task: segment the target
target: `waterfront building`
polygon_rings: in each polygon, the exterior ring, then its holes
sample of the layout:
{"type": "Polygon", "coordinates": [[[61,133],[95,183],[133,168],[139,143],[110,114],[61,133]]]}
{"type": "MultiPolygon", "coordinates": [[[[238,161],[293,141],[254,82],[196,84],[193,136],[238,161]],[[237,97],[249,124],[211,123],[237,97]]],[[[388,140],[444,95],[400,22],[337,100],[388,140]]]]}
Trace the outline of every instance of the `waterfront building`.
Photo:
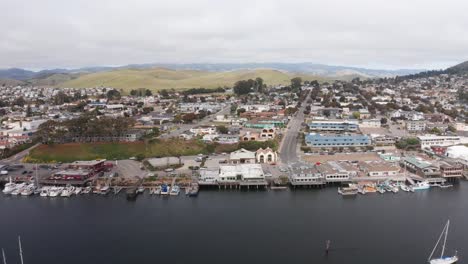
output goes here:
{"type": "Polygon", "coordinates": [[[394,176],[398,175],[400,171],[400,167],[394,164],[382,161],[362,161],[364,162],[359,162],[359,167],[366,175],[371,176],[383,177],[390,176],[394,176]]]}
{"type": "Polygon", "coordinates": [[[314,120],[308,125],[310,130],[313,131],[335,131],[339,132],[343,131],[348,132],[354,132],[358,130],[358,126],[357,122],[344,120],[345,121],[337,121],[329,120],[331,121],[314,120]]]}
{"type": "Polygon", "coordinates": [[[462,145],[460,146],[452,146],[447,148],[445,155],[450,158],[456,159],[460,159],[466,161],[468,161],[468,147],[462,145]]]}
{"type": "Polygon", "coordinates": [[[316,165],[312,165],[304,163],[298,163],[292,164],[289,168],[289,176],[288,174],[289,181],[292,186],[313,186],[322,185],[326,183],[325,178],[322,174],[316,167],[316,165]]]}
{"type": "Polygon", "coordinates": [[[409,171],[422,177],[429,178],[436,177],[440,177],[441,173],[439,167],[435,165],[431,162],[427,160],[421,158],[419,157],[412,156],[408,157],[404,157],[400,162],[400,165],[409,171]]]}
{"type": "Polygon", "coordinates": [[[453,162],[445,161],[441,161],[440,164],[440,168],[441,176],[445,178],[460,178],[464,175],[463,174],[464,169],[462,164],[453,162]]]}
{"type": "Polygon", "coordinates": [[[236,164],[234,165],[221,165],[219,169],[219,177],[218,182],[236,182],[240,181],[249,182],[265,182],[265,176],[261,164],[236,164]]]}
{"type": "Polygon", "coordinates": [[[311,133],[305,136],[305,140],[307,145],[311,147],[323,148],[340,147],[363,147],[371,145],[370,139],[367,135],[349,134],[321,134],[311,133]]]}
{"type": "Polygon", "coordinates": [[[359,171],[358,168],[353,166],[347,162],[342,162],[331,161],[321,164],[317,164],[316,168],[322,175],[327,183],[342,182],[349,181],[352,177],[356,177],[359,171]]]}

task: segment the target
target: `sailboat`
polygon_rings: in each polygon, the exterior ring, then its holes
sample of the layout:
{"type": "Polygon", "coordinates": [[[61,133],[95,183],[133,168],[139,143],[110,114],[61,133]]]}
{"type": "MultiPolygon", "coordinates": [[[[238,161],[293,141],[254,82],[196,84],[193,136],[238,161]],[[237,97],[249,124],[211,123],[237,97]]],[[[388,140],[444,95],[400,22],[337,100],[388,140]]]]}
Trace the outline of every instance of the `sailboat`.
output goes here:
{"type": "Polygon", "coordinates": [[[429,264],[450,264],[455,263],[459,260],[458,259],[456,252],[455,255],[450,257],[445,257],[444,255],[445,251],[448,232],[449,227],[450,223],[450,220],[448,220],[439,238],[428,259],[429,264]],[[433,256],[442,238],[443,237],[444,237],[443,246],[442,244],[441,254],[439,258],[433,258],[433,256]]]}

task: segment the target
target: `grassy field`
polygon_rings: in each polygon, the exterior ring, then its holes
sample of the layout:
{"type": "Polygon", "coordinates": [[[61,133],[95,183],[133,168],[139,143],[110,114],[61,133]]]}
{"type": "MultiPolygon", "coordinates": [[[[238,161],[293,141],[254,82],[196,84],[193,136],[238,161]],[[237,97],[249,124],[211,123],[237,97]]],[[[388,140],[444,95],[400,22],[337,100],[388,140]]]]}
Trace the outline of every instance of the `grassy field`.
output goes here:
{"type": "Polygon", "coordinates": [[[77,160],[82,160],[105,159],[111,160],[118,159],[127,159],[131,157],[141,156],[146,157],[158,157],[184,155],[195,155],[201,153],[207,153],[206,145],[201,142],[195,141],[185,141],[176,139],[172,140],[156,141],[146,144],[142,142],[122,143],[75,143],[48,145],[41,145],[31,151],[29,155],[25,158],[25,162],[71,162],[77,160]]]}
{"type": "Polygon", "coordinates": [[[329,79],[319,76],[311,75],[286,73],[281,71],[270,69],[241,70],[221,72],[198,71],[192,70],[173,70],[161,68],[155,68],[151,69],[127,69],[110,71],[83,75],[75,79],[61,83],[57,86],[64,87],[82,88],[102,86],[111,87],[122,89],[127,92],[132,89],[143,88],[147,88],[153,90],[168,89],[172,88],[176,89],[197,88],[201,87],[206,88],[213,88],[227,86],[231,86],[236,82],[240,80],[253,79],[257,77],[261,77],[266,85],[289,84],[291,78],[299,76],[304,80],[315,80],[324,81],[329,79]]]}

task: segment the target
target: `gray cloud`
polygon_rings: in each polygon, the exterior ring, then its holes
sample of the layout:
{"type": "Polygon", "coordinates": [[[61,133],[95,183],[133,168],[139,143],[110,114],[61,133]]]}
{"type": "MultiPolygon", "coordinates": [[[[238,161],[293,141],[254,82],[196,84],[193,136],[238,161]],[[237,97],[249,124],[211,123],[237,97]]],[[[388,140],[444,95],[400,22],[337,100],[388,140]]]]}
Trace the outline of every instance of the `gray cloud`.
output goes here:
{"type": "Polygon", "coordinates": [[[468,59],[468,1],[464,0],[309,0],[235,0],[174,0],[170,1],[154,0],[76,0],[72,1],[54,0],[33,1],[29,0],[2,0],[0,4],[1,15],[0,20],[0,68],[13,67],[35,68],[76,67],[99,65],[120,65],[133,63],[252,62],[311,62],[340,65],[351,65],[378,68],[441,68],[468,59]]]}

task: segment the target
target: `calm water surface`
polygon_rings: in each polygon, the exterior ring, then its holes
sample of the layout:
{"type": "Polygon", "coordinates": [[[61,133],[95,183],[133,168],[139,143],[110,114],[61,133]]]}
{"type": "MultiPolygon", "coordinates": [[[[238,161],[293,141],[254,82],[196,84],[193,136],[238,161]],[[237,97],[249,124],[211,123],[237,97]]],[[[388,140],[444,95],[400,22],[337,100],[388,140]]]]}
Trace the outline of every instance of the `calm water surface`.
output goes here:
{"type": "Polygon", "coordinates": [[[69,264],[96,263],[223,263],[227,264],[252,263],[348,263],[378,263],[385,264],[408,263],[425,263],[447,219],[452,219],[448,242],[448,254],[458,249],[462,264],[468,254],[468,183],[462,183],[451,189],[433,189],[416,193],[381,194],[369,194],[352,198],[343,198],[337,194],[336,188],[321,190],[240,192],[236,191],[202,191],[197,199],[183,196],[162,198],[145,194],[133,202],[127,201],[124,196],[114,197],[85,196],[68,198],[18,197],[0,196],[0,246],[6,249],[8,263],[19,263],[17,240],[17,234],[22,236],[25,263],[65,263],[69,264]],[[329,256],[324,255],[325,243],[328,239],[332,241],[329,256]]]}

